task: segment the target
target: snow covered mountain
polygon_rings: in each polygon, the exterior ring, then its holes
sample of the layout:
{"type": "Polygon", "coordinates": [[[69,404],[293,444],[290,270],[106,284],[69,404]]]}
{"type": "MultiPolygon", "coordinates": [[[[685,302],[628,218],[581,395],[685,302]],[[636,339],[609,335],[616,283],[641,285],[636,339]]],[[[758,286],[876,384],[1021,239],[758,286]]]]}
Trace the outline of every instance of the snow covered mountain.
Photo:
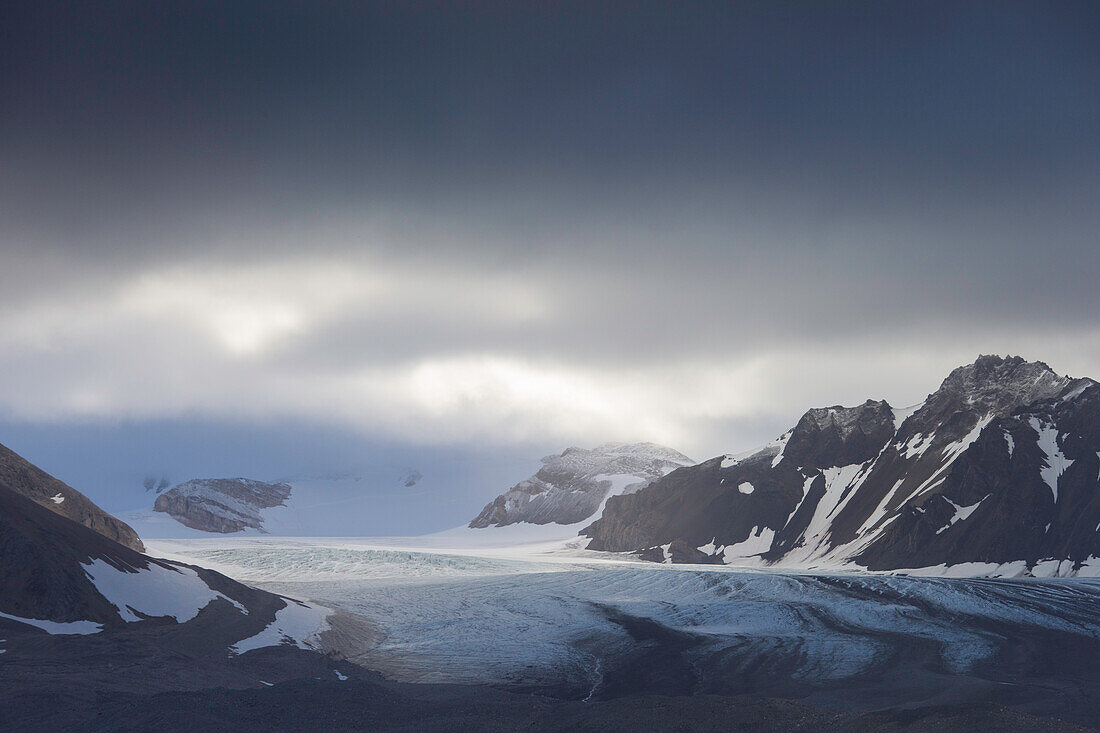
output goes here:
{"type": "Polygon", "coordinates": [[[207,532],[232,533],[248,528],[263,530],[262,510],[278,506],[284,506],[291,494],[291,486],[285,483],[269,483],[243,478],[227,478],[223,479],[195,479],[176,486],[159,495],[154,502],[154,511],[167,513],[185,526],[207,532]]]}
{"type": "Polygon", "coordinates": [[[1100,463],[1100,386],[1094,380],[1060,377],[1044,363],[982,355],[975,363],[955,369],[922,404],[903,410],[873,400],[853,408],[834,407],[809,410],[792,430],[755,452],[717,458],[676,471],[633,494],[610,499],[601,518],[581,532],[591,538],[589,549],[639,553],[643,558],[676,562],[711,562],[805,568],[859,567],[876,570],[961,567],[972,573],[1059,575],[1100,573],[1100,463]]]}
{"type": "Polygon", "coordinates": [[[608,497],[630,493],[682,466],[690,465],[692,461],[675,450],[651,443],[622,444],[608,443],[589,450],[572,446],[558,455],[542,458],[543,465],[536,474],[514,486],[487,505],[469,525],[470,529],[510,525],[517,523],[571,525],[599,515],[608,497]]]}
{"type": "Polygon", "coordinates": [[[79,492],[33,465],[5,446],[0,445],[0,485],[31,500],[50,511],[79,523],[133,550],[142,551],[144,547],[136,532],[129,526],[106,512],[79,492]]]}

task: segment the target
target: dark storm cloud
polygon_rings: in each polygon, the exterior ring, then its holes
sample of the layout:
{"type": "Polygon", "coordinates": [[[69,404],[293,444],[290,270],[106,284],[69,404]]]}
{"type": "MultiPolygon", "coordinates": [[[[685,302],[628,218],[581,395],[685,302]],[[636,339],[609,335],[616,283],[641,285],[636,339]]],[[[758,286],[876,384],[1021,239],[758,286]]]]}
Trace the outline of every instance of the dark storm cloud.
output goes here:
{"type": "Polygon", "coordinates": [[[379,205],[399,200],[476,202],[480,191],[530,197],[534,216],[636,211],[651,200],[676,201],[687,194],[752,189],[826,212],[918,195],[936,205],[962,194],[980,201],[1031,193],[1096,167],[1099,77],[1097,16],[1084,5],[980,5],[889,3],[775,3],[612,6],[599,4],[199,3],[20,4],[7,19],[5,153],[21,163],[16,189],[37,186],[30,209],[92,201],[87,217],[110,222],[120,215],[141,218],[148,203],[157,216],[198,214],[190,206],[310,207],[340,203],[379,205]],[[57,183],[59,202],[47,193],[57,183]]]}
{"type": "MultiPolygon", "coordinates": [[[[933,376],[979,349],[1065,359],[1065,368],[1100,373],[1100,354],[1084,343],[1095,334],[1100,264],[1100,14],[1092,3],[562,3],[20,2],[5,10],[0,48],[0,316],[6,329],[0,350],[13,389],[2,404],[19,415],[210,410],[222,400],[252,400],[248,412],[262,411],[266,395],[300,384],[302,405],[271,400],[291,414],[315,397],[324,415],[333,396],[309,392],[319,382],[426,368],[426,381],[469,380],[483,356],[516,394],[565,395],[579,383],[598,391],[628,370],[638,388],[665,395],[655,414],[688,400],[688,386],[667,387],[689,364],[714,373],[781,361],[804,365],[789,377],[820,386],[781,399],[829,400],[855,363],[900,374],[895,387],[904,394],[922,390],[899,364],[919,352],[933,376]],[[128,375],[119,360],[156,363],[156,369],[128,375]]],[[[779,382],[745,377],[761,394],[750,404],[727,395],[730,420],[781,427],[790,417],[756,417],[779,382]]],[[[728,418],[698,407],[667,421],[713,426],[728,418]]],[[[360,406],[363,421],[400,407],[376,405],[377,393],[360,406]]],[[[611,425],[622,404],[611,399],[590,431],[611,425]]],[[[405,434],[435,428],[404,424],[405,434]]]]}

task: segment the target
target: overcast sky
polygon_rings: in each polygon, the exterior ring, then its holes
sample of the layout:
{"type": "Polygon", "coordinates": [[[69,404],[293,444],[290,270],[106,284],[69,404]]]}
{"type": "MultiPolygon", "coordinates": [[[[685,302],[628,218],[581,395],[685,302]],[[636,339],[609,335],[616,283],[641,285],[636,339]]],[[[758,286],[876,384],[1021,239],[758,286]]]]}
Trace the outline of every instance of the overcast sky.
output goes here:
{"type": "Polygon", "coordinates": [[[0,412],[10,432],[0,442],[18,446],[20,429],[188,420],[213,425],[314,425],[370,440],[430,445],[560,446],[618,440],[662,441],[698,459],[764,442],[791,425],[807,407],[885,398],[897,406],[918,402],[953,368],[983,353],[1017,353],[1073,375],[1100,377],[1100,14],[1095,3],[842,2],[660,3],[181,2],[57,3],[27,0],[6,7],[0,41],[0,412]]]}

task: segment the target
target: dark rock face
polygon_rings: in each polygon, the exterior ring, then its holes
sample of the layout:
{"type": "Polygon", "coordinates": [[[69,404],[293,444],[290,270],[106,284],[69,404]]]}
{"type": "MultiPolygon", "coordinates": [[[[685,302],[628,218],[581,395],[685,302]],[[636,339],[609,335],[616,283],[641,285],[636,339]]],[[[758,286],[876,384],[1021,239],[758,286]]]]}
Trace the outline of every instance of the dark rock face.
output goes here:
{"type": "Polygon", "coordinates": [[[144,547],[136,532],[128,525],[107,513],[73,488],[43,471],[4,446],[0,444],[0,486],[26,497],[50,511],[79,523],[110,539],[136,551],[143,551],[144,547]]]}
{"type": "Polygon", "coordinates": [[[598,512],[608,496],[631,492],[679,467],[690,465],[691,460],[674,450],[651,443],[633,444],[605,444],[591,450],[571,447],[559,455],[544,458],[542,468],[533,476],[519,483],[487,505],[469,525],[472,529],[507,525],[519,522],[538,524],[573,524],[589,518],[598,512]]]}
{"type": "Polygon", "coordinates": [[[667,546],[674,562],[696,562],[698,552],[732,561],[803,567],[825,567],[853,564],[880,571],[964,563],[1020,563],[1040,574],[1074,574],[1089,557],[1100,557],[1100,387],[1093,380],[1061,378],[1043,363],[984,355],[973,364],[955,369],[916,411],[893,410],[887,403],[870,401],[856,408],[824,408],[807,411],[794,429],[772,444],[748,456],[717,458],[676,472],[631,495],[610,499],[602,518],[581,532],[591,538],[589,549],[639,552],[667,546]]]}
{"type": "Polygon", "coordinates": [[[860,463],[872,459],[893,436],[895,430],[893,412],[888,402],[867,400],[863,405],[853,408],[834,407],[810,409],[801,419],[792,432],[784,450],[784,457],[798,465],[808,465],[822,468],[860,463]]]}
{"type": "Polygon", "coordinates": [[[242,478],[222,479],[195,479],[179,485],[158,496],[154,504],[154,510],[167,513],[185,526],[204,531],[222,533],[233,533],[248,528],[262,530],[264,524],[260,510],[284,505],[291,495],[291,486],[284,483],[269,483],[242,478]]]}
{"type": "Polygon", "coordinates": [[[332,662],[321,654],[288,645],[255,649],[247,645],[239,653],[234,645],[257,636],[277,620],[276,615],[298,602],[245,586],[211,570],[146,556],[33,501],[21,493],[0,484],[0,655],[0,685],[7,693],[3,707],[7,712],[13,699],[27,701],[26,714],[4,715],[0,728],[68,730],[128,727],[124,716],[96,722],[86,715],[89,701],[168,689],[258,686],[258,679],[277,681],[294,677],[332,677],[332,662]],[[34,717],[51,714],[54,704],[43,704],[42,694],[51,691],[75,703],[72,720],[34,721],[34,717]]]}
{"type": "Polygon", "coordinates": [[[80,565],[94,557],[133,567],[145,568],[148,564],[142,555],[58,514],[49,511],[26,497],[0,486],[0,610],[20,617],[46,619],[64,622],[87,620],[103,623],[121,623],[117,610],[97,593],[80,565]]]}
{"type": "Polygon", "coordinates": [[[908,557],[918,555],[925,565],[953,564],[962,561],[997,563],[1025,560],[1030,564],[1046,559],[1066,561],[1063,573],[1100,554],[1100,434],[1100,387],[1093,382],[1071,400],[1056,398],[1040,401],[989,424],[922,501],[912,503],[856,560],[874,570],[906,566],[908,557]]]}
{"type": "MultiPolygon", "coordinates": [[[[959,731],[993,730],[1008,733],[1085,733],[1092,729],[1088,708],[1057,712],[1066,718],[1041,717],[1023,710],[1034,696],[992,703],[979,696],[949,705],[897,706],[871,708],[867,701],[881,697],[880,689],[861,690],[863,704],[819,707],[800,700],[769,699],[754,689],[751,695],[670,695],[676,679],[660,679],[661,668],[638,662],[620,685],[630,690],[619,697],[588,700],[558,700],[547,694],[534,695],[478,686],[418,685],[393,683],[361,674],[345,663],[341,668],[354,677],[346,682],[332,681],[330,671],[316,663],[313,673],[268,687],[257,682],[245,689],[230,687],[238,678],[201,689],[176,689],[152,694],[139,687],[85,699],[72,695],[70,689],[59,683],[32,697],[0,690],[0,700],[12,730],[99,730],[181,731],[232,730],[241,733],[337,731],[450,731],[568,733],[576,731],[754,731],[760,733],[813,733],[843,731],[847,733],[953,733],[959,731]],[[657,693],[633,692],[645,673],[658,678],[645,680],[657,693]],[[1081,718],[1081,725],[1066,721],[1081,718]],[[89,720],[102,723],[89,728],[89,720]]],[[[858,695],[832,692],[830,698],[849,701],[858,695]]]]}
{"type": "MultiPolygon", "coordinates": [[[[0,486],[0,611],[19,617],[60,622],[90,621],[111,629],[127,626],[119,609],[101,594],[85,569],[92,561],[101,561],[121,572],[137,574],[157,568],[173,572],[186,568],[195,572],[210,589],[233,599],[247,608],[264,610],[270,619],[285,603],[270,594],[249,588],[212,571],[152,558],[114,541],[84,526],[50,511],[16,492],[0,486]]],[[[230,604],[218,601],[222,609],[236,617],[239,613],[230,604]]],[[[162,579],[160,585],[150,585],[150,593],[164,592],[162,579]]]]}

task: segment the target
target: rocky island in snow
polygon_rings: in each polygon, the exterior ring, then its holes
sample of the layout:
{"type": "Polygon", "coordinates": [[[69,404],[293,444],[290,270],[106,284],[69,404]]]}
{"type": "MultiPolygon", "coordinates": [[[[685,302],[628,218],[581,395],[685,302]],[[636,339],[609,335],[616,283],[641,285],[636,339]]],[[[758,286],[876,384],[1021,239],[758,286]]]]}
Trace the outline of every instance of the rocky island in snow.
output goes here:
{"type": "Polygon", "coordinates": [[[264,518],[262,510],[284,505],[291,495],[292,487],[285,483],[271,483],[244,478],[221,478],[217,479],[195,479],[178,485],[159,495],[154,502],[154,511],[167,513],[185,526],[203,531],[221,533],[231,533],[250,528],[263,531],[264,518]]]}

